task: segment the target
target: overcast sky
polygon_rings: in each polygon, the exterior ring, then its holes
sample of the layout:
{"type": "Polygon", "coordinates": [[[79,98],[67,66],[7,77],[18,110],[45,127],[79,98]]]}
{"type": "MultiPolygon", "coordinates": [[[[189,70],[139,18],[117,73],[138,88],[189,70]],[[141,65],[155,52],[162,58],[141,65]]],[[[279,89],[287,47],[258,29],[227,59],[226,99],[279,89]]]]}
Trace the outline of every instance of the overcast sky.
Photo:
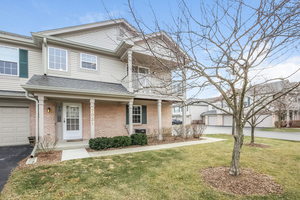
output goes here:
{"type": "MultiPolygon", "coordinates": [[[[1,10],[0,15],[0,30],[16,33],[24,35],[30,36],[30,32],[34,32],[58,28],[96,22],[99,21],[107,20],[107,12],[100,0],[51,0],[46,1],[38,0],[0,0],[0,6],[1,10]]],[[[290,56],[291,57],[285,59],[275,67],[269,69],[265,72],[265,76],[272,78],[285,75],[294,70],[299,68],[300,64],[300,56],[297,52],[290,56]]],[[[177,10],[177,5],[175,0],[151,0],[151,3],[159,20],[163,23],[169,23],[172,19],[169,11],[176,12],[177,10]]],[[[128,13],[127,0],[104,0],[104,4],[111,15],[116,18],[123,17],[134,25],[131,15],[128,13]]],[[[139,0],[135,0],[135,9],[139,11],[139,14],[145,22],[152,23],[153,21],[153,16],[148,6],[149,1],[139,0]]],[[[215,90],[210,90],[202,93],[198,97],[203,98],[215,96],[219,93],[215,90]]],[[[197,11],[197,1],[189,1],[188,3],[192,10],[197,11]]],[[[300,81],[300,74],[298,73],[289,80],[294,81],[300,81]]],[[[188,92],[188,96],[192,96],[192,92],[188,92]]]]}

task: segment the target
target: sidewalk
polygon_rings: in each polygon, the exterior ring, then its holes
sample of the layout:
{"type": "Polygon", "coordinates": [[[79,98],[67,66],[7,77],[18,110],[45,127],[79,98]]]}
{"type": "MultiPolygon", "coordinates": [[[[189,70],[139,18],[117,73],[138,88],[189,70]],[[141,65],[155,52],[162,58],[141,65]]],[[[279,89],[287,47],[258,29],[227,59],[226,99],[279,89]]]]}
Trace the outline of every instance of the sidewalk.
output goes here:
{"type": "Polygon", "coordinates": [[[112,150],[106,151],[88,152],[84,149],[80,149],[82,155],[78,156],[78,151],[63,150],[63,157],[62,161],[65,160],[79,159],[83,158],[94,157],[100,157],[104,156],[117,155],[131,153],[147,151],[165,149],[179,147],[193,145],[209,143],[221,141],[226,140],[224,139],[212,138],[206,137],[202,137],[202,140],[196,141],[184,142],[176,143],[166,144],[151,146],[146,146],[131,148],[112,150]]]}

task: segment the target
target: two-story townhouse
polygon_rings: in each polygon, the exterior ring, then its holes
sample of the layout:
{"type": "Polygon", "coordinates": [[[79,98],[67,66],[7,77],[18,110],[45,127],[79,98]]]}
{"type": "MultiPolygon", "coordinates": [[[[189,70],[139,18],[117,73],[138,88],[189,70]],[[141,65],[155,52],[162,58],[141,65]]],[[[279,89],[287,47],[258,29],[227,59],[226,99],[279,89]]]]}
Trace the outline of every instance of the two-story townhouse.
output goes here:
{"type": "MultiPolygon", "coordinates": [[[[208,105],[208,111],[200,115],[205,116],[205,122],[207,125],[218,126],[233,126],[233,121],[232,116],[218,109],[215,107],[219,107],[230,112],[231,110],[226,103],[221,97],[216,97],[218,98],[212,99],[213,104],[217,106],[208,105]]],[[[271,95],[281,91],[284,91],[284,87],[288,86],[290,84],[294,84],[287,81],[277,81],[279,82],[274,82],[266,84],[260,85],[258,89],[260,91],[255,95],[252,89],[247,92],[243,102],[244,103],[245,114],[251,106],[252,103],[259,100],[259,99],[271,94],[271,95]]],[[[290,92],[287,96],[291,96],[294,98],[288,98],[286,103],[284,103],[288,105],[283,106],[283,112],[281,112],[286,114],[281,116],[281,120],[299,120],[300,118],[299,111],[300,107],[299,98],[299,89],[295,89],[294,91],[290,92]]],[[[256,114],[257,122],[261,122],[256,127],[275,127],[275,121],[278,121],[278,117],[276,113],[276,102],[269,105],[268,112],[257,115],[256,114]]],[[[250,127],[250,124],[246,122],[245,127],[250,127]]],[[[285,98],[286,96],[286,95],[282,98],[285,98]]]]}
{"type": "MultiPolygon", "coordinates": [[[[171,77],[171,74],[157,73],[155,67],[149,67],[147,61],[154,58],[152,54],[142,50],[143,41],[137,30],[124,19],[119,19],[31,33],[32,37],[24,36],[1,31],[0,34],[0,146],[24,144],[28,143],[27,137],[36,135],[40,138],[46,137],[55,140],[65,141],[81,139],[85,140],[97,137],[110,137],[120,135],[130,135],[137,129],[156,129],[160,130],[164,127],[172,127],[172,102],[176,101],[175,97],[154,92],[145,87],[150,82],[159,82],[150,75],[171,77]],[[134,77],[145,77],[138,80],[134,77]]],[[[157,37],[172,40],[164,31],[148,37],[157,37]]],[[[166,59],[168,63],[173,62],[166,59]]]]}
{"type": "MultiPolygon", "coordinates": [[[[204,118],[204,117],[200,115],[208,110],[208,105],[205,103],[196,103],[194,104],[193,104],[185,106],[186,112],[186,124],[199,123],[205,123],[204,118]]],[[[177,103],[172,105],[172,118],[175,119],[182,121],[183,119],[183,109],[182,105],[177,103]]]]}

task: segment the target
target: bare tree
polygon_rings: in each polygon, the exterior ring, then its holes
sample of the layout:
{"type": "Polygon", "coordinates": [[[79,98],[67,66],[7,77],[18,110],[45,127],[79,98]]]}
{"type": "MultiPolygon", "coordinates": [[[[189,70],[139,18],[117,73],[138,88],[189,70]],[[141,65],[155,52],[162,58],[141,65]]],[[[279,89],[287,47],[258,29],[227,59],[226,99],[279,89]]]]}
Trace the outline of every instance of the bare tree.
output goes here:
{"type": "MultiPolygon", "coordinates": [[[[225,113],[233,116],[235,124],[234,145],[230,170],[230,175],[240,175],[239,160],[244,138],[243,129],[247,121],[262,111],[270,104],[299,86],[299,83],[292,84],[281,93],[266,95],[258,100],[245,112],[244,100],[248,90],[260,84],[265,84],[277,80],[285,80],[297,72],[291,72],[289,76],[270,79],[260,80],[265,70],[278,64],[287,53],[293,53],[299,44],[299,19],[300,5],[298,0],[271,0],[249,1],[236,0],[232,1],[200,1],[197,11],[191,10],[187,2],[182,0],[178,4],[178,14],[171,13],[173,19],[173,23],[165,23],[161,26],[161,20],[157,18],[154,10],[150,4],[153,15],[154,26],[151,26],[143,20],[135,9],[132,1],[128,0],[128,6],[143,44],[141,48],[152,55],[153,59],[148,62],[149,66],[157,69],[159,73],[171,72],[173,77],[155,77],[159,84],[149,84],[149,88],[168,95],[175,95],[170,87],[175,83],[182,83],[183,91],[192,89],[194,98],[205,89],[213,89],[219,92],[230,109],[224,109],[204,100],[188,103],[190,104],[204,102],[215,107],[225,113]],[[161,52],[157,49],[167,49],[161,52]],[[162,31],[163,26],[166,32],[162,31]]],[[[184,105],[187,105],[186,100],[177,94],[178,99],[183,101],[184,105]]]]}

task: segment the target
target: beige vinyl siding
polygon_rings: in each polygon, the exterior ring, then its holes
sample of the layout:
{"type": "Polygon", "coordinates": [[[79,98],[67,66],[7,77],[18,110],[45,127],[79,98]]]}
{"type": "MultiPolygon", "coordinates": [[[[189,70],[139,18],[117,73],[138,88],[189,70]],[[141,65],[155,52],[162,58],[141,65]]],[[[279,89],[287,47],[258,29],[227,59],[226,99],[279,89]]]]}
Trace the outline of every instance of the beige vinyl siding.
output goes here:
{"type": "Polygon", "coordinates": [[[113,26],[115,27],[110,27],[101,29],[91,30],[77,33],[61,35],[56,36],[62,38],[69,40],[86,44],[103,48],[114,50],[118,45],[121,41],[116,39],[119,33],[119,30],[117,30],[117,27],[113,26]]]}
{"type": "Polygon", "coordinates": [[[41,49],[24,46],[20,45],[16,45],[0,42],[0,45],[8,46],[28,50],[28,78],[22,78],[14,76],[2,75],[0,75],[0,90],[13,91],[24,91],[21,85],[26,84],[27,81],[35,74],[43,74],[42,67],[42,54],[41,49]]]}
{"type": "Polygon", "coordinates": [[[64,49],[68,51],[67,56],[68,54],[67,72],[63,71],[55,70],[48,70],[48,75],[64,77],[78,79],[82,79],[94,81],[99,81],[115,83],[121,83],[121,79],[126,76],[126,63],[122,62],[117,58],[112,57],[94,53],[94,52],[83,51],[66,48],[66,47],[49,44],[48,46],[53,47],[64,49]],[[80,55],[82,53],[84,53],[97,56],[97,70],[83,69],[80,64],[81,64],[80,55]]]}

